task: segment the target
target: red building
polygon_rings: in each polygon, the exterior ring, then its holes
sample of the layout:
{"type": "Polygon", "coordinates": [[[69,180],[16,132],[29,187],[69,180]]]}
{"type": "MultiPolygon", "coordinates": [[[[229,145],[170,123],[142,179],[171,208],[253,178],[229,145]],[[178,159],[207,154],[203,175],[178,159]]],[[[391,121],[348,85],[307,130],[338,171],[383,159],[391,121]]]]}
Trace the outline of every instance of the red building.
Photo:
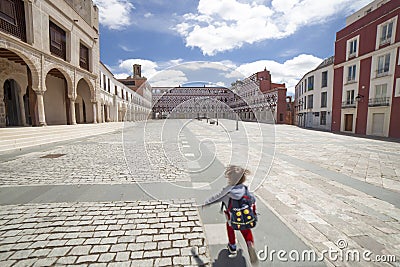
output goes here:
{"type": "Polygon", "coordinates": [[[265,69],[262,71],[254,74],[242,80],[237,81],[232,84],[232,91],[238,96],[230,104],[230,105],[240,117],[243,121],[255,121],[271,123],[286,124],[293,124],[294,108],[291,97],[287,97],[287,90],[284,84],[271,83],[271,73],[265,69]]]}
{"type": "Polygon", "coordinates": [[[400,61],[399,57],[400,37],[400,25],[398,20],[400,12],[400,0],[393,0],[387,1],[377,0],[347,18],[346,27],[336,34],[335,52],[332,121],[332,132],[346,132],[363,135],[382,136],[400,138],[400,61]]]}

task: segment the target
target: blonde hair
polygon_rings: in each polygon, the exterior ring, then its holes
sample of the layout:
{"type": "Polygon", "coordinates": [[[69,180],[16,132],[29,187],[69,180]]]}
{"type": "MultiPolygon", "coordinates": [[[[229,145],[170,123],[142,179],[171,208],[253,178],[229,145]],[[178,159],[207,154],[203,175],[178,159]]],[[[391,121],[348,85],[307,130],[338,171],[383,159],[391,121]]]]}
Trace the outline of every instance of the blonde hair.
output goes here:
{"type": "Polygon", "coordinates": [[[228,180],[228,184],[231,186],[233,186],[244,183],[248,175],[250,175],[250,171],[239,166],[233,165],[229,165],[228,167],[227,165],[225,172],[225,176],[228,180]]]}

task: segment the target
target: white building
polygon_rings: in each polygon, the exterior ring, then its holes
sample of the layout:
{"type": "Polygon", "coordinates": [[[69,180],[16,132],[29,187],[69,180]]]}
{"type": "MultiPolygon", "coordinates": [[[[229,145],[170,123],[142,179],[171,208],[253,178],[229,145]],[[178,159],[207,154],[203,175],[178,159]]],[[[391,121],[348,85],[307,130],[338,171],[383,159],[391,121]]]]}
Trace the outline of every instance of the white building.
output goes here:
{"type": "Polygon", "coordinates": [[[151,105],[149,101],[150,97],[133,94],[130,90],[119,89],[116,99],[111,95],[116,91],[106,93],[101,87],[103,81],[99,74],[103,72],[113,80],[113,75],[104,69],[100,70],[100,56],[98,10],[91,0],[38,0],[34,1],[12,0],[1,0],[0,6],[0,127],[13,126],[35,126],[101,122],[119,120],[127,113],[127,119],[144,118],[151,105]]]}
{"type": "Polygon", "coordinates": [[[295,125],[302,127],[326,130],[331,130],[332,106],[333,84],[334,67],[333,69],[334,57],[330,57],[322,62],[317,68],[304,75],[295,88],[295,125]]]}

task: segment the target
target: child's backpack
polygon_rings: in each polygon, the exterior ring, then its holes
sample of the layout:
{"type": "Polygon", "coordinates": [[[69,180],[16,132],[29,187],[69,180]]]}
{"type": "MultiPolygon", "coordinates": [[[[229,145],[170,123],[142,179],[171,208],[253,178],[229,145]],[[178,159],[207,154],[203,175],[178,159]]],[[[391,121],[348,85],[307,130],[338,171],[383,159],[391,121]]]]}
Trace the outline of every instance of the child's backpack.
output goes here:
{"type": "Polygon", "coordinates": [[[231,227],[235,230],[241,230],[250,229],[255,227],[257,222],[257,217],[255,209],[255,204],[253,203],[251,195],[250,195],[247,187],[245,187],[245,193],[240,200],[230,199],[228,205],[227,209],[230,215],[231,227]]]}

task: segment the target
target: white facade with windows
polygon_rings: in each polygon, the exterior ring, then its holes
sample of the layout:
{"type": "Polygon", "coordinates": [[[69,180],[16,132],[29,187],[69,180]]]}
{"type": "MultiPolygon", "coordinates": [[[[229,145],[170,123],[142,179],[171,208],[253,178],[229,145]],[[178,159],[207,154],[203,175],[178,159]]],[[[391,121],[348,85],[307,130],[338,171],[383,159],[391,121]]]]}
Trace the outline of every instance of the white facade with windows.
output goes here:
{"type": "Polygon", "coordinates": [[[295,88],[295,125],[302,127],[326,130],[330,130],[331,126],[332,101],[333,85],[333,56],[323,61],[315,70],[314,70],[304,75],[295,88]]]}
{"type": "Polygon", "coordinates": [[[144,91],[144,96],[142,96],[117,80],[104,64],[100,64],[100,94],[101,112],[104,121],[139,121],[148,119],[151,114],[151,87],[147,82],[142,85],[140,89],[144,91]]]}

